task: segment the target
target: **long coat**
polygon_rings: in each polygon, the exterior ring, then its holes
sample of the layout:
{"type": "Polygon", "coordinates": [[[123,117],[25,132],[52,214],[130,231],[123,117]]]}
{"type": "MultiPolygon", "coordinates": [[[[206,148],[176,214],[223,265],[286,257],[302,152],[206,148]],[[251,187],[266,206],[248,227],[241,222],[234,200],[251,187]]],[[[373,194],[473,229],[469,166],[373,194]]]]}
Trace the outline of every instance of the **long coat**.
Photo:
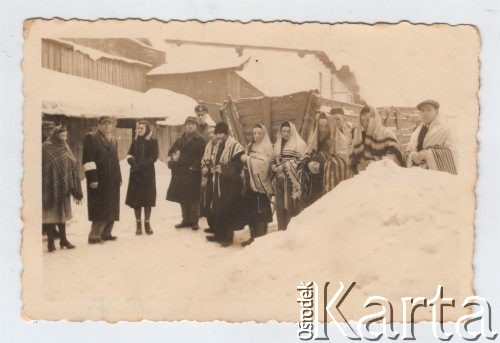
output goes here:
{"type": "Polygon", "coordinates": [[[117,141],[113,136],[109,140],[99,131],[85,135],[84,141],[82,161],[87,181],[88,207],[88,219],[91,221],[112,221],[119,220],[120,200],[120,186],[122,181],[117,148],[117,141]],[[90,188],[91,182],[98,182],[97,190],[90,188]]]}
{"type": "Polygon", "coordinates": [[[215,174],[213,180],[213,191],[211,213],[213,217],[213,223],[216,234],[226,234],[231,231],[243,229],[246,224],[243,196],[243,181],[241,175],[243,164],[241,160],[241,156],[244,152],[243,147],[238,143],[229,144],[235,141],[231,136],[226,141],[217,145],[217,149],[215,156],[214,165],[220,165],[222,170],[222,174],[215,174]],[[230,150],[227,161],[223,161],[221,156],[225,150],[230,150]]]}
{"type": "Polygon", "coordinates": [[[133,208],[148,207],[154,207],[156,203],[156,181],[154,164],[158,158],[158,141],[152,138],[150,139],[139,138],[133,140],[128,153],[127,160],[131,166],[130,174],[125,204],[133,208]]]}
{"type": "Polygon", "coordinates": [[[178,161],[168,161],[168,166],[172,171],[172,175],[166,199],[170,201],[177,202],[181,204],[191,204],[200,199],[201,175],[201,160],[204,154],[205,142],[204,138],[197,131],[191,134],[183,133],[176,141],[169,150],[168,155],[171,156],[177,151],[181,152],[178,161]]]}

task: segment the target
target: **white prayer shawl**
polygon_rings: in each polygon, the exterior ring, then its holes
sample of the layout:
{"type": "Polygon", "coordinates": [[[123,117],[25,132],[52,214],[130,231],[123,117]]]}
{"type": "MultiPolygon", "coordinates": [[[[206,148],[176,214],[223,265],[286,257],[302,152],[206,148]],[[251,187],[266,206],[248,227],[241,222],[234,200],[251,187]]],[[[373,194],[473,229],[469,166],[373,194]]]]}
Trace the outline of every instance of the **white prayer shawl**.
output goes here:
{"type": "Polygon", "coordinates": [[[298,171],[298,163],[307,151],[307,145],[300,136],[294,124],[290,122],[289,123],[291,130],[290,136],[281,150],[283,140],[280,127],[277,134],[277,140],[274,146],[274,153],[272,162],[277,166],[283,166],[284,172],[277,175],[280,177],[285,177],[285,180],[292,183],[293,191],[292,198],[298,198],[301,193],[300,177],[298,171]]]}
{"type": "Polygon", "coordinates": [[[212,161],[212,157],[215,145],[213,140],[209,140],[209,141],[206,146],[205,149],[203,157],[201,163],[202,168],[206,166],[208,168],[212,161]]]}
{"type": "MultiPolygon", "coordinates": [[[[226,140],[224,145],[224,149],[221,155],[219,163],[225,165],[229,164],[229,163],[233,157],[239,153],[244,151],[244,147],[237,141],[231,136],[228,136],[226,140]]],[[[218,148],[219,143],[217,143],[217,144],[213,150],[212,156],[212,160],[215,165],[215,160],[218,148]]]]}
{"type": "MultiPolygon", "coordinates": [[[[457,161],[458,163],[456,140],[453,133],[443,121],[440,115],[438,115],[429,126],[428,131],[423,141],[423,152],[426,158],[426,163],[419,166],[433,170],[446,171],[456,175],[457,172],[457,161]]],[[[405,155],[407,167],[413,166],[413,162],[408,157],[410,152],[417,152],[418,137],[423,124],[414,131],[406,148],[405,155]]]]}
{"type": "Polygon", "coordinates": [[[266,194],[270,196],[274,194],[274,188],[272,182],[272,176],[270,172],[270,167],[273,154],[273,147],[266,129],[263,125],[259,124],[263,132],[263,138],[261,142],[257,143],[252,142],[247,145],[246,154],[248,157],[246,163],[250,178],[250,185],[253,191],[260,193],[266,194]]]}
{"type": "MultiPolygon", "coordinates": [[[[331,116],[327,116],[327,121],[329,129],[330,139],[331,144],[329,154],[332,156],[343,158],[346,163],[349,161],[350,146],[351,140],[349,140],[350,134],[346,135],[340,131],[338,127],[335,124],[331,116]]],[[[319,118],[317,120],[315,128],[313,132],[309,138],[307,146],[307,154],[311,155],[318,151],[318,139],[319,131],[318,127],[319,123],[319,118]]]]}

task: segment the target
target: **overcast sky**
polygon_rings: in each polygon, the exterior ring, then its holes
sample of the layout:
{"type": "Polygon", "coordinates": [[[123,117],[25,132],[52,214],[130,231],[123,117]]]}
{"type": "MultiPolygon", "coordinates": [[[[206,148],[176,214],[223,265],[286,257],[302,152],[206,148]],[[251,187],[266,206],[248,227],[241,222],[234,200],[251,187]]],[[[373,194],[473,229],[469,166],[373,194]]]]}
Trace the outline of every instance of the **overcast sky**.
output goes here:
{"type": "Polygon", "coordinates": [[[270,25],[263,23],[239,24],[220,22],[190,25],[189,31],[182,21],[164,24],[161,31],[153,43],[160,44],[160,37],[174,39],[184,39],[204,41],[276,46],[307,49],[324,50],[339,69],[344,64],[348,64],[357,77],[362,97],[370,104],[376,106],[394,105],[399,106],[414,106],[423,99],[434,98],[442,103],[444,111],[449,113],[469,109],[474,100],[478,65],[477,55],[479,43],[476,33],[471,27],[427,26],[423,25],[418,27],[406,23],[398,25],[380,25],[376,26],[343,24],[331,25],[312,24],[302,25],[291,25],[287,23],[281,23],[270,25]]]}

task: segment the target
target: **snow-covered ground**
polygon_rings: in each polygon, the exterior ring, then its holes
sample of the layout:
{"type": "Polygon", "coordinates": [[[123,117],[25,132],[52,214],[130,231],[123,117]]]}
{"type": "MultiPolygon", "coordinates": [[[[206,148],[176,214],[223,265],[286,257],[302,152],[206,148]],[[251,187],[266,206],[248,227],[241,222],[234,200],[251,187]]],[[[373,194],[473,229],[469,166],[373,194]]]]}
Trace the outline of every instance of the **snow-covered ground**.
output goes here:
{"type": "MultiPolygon", "coordinates": [[[[396,321],[402,318],[400,297],[433,296],[438,284],[444,285],[445,295],[455,297],[458,307],[465,297],[472,294],[473,193],[464,186],[459,177],[437,172],[399,168],[387,160],[373,164],[363,173],[343,183],[293,220],[287,231],[277,232],[274,223],[268,235],[243,248],[239,243],[249,237],[248,229],[236,233],[234,247],[222,248],[205,240],[203,230],[176,229],[172,226],[180,220],[179,205],[164,200],[169,179],[169,171],[163,163],[156,164],[158,197],[152,216],[153,236],[136,236],[133,211],[124,205],[113,233],[119,237],[117,241],[93,246],[86,244],[90,224],[86,218],[86,205],[74,206],[75,217],[68,227],[68,239],[78,247],[73,250],[56,251],[48,254],[44,245],[44,293],[51,309],[49,319],[98,320],[119,321],[126,312],[128,320],[191,320],[266,321],[272,319],[297,322],[299,318],[296,286],[301,281],[331,282],[331,296],[341,280],[344,284],[357,283],[343,305],[343,311],[349,319],[358,319],[363,315],[374,312],[363,308],[364,299],[372,295],[384,296],[393,302],[396,321]]],[[[128,164],[122,163],[123,178],[122,198],[124,202],[128,175],[128,164]]],[[[446,308],[445,318],[456,318],[463,310],[459,307],[455,310],[446,308]]],[[[430,319],[430,309],[416,311],[418,319],[430,319]]]]}

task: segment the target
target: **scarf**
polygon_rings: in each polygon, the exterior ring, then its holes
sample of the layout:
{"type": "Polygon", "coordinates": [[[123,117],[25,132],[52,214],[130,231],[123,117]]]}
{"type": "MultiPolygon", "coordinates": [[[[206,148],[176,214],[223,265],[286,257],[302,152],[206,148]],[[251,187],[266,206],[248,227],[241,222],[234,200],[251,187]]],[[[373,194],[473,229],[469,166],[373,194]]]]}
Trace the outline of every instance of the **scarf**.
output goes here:
{"type": "Polygon", "coordinates": [[[289,138],[284,145],[280,127],[277,134],[277,140],[274,146],[274,152],[272,162],[277,166],[283,165],[285,177],[286,175],[285,182],[292,182],[293,191],[292,198],[296,198],[300,197],[301,191],[300,177],[298,171],[298,163],[307,151],[307,145],[300,136],[294,124],[288,121],[291,129],[291,133],[289,138]]]}
{"type": "Polygon", "coordinates": [[[252,138],[252,142],[247,145],[245,154],[248,156],[246,163],[249,175],[250,185],[253,191],[266,194],[270,196],[274,194],[274,189],[272,183],[272,177],[270,170],[271,160],[273,156],[273,147],[266,129],[260,122],[259,125],[263,132],[264,136],[260,143],[255,143],[252,138]]]}
{"type": "Polygon", "coordinates": [[[357,168],[358,163],[362,160],[368,161],[379,160],[383,157],[389,154],[393,154],[396,158],[396,162],[400,165],[404,165],[404,161],[397,138],[393,131],[382,124],[381,119],[374,108],[370,107],[370,115],[369,124],[365,134],[364,144],[363,141],[363,128],[360,122],[355,130],[350,154],[351,164],[354,170],[357,168]]]}
{"type": "Polygon", "coordinates": [[[142,124],[146,126],[146,130],[143,136],[139,136],[136,132],[135,141],[135,152],[134,157],[138,166],[140,166],[144,164],[145,156],[145,149],[146,141],[151,139],[152,135],[152,131],[150,127],[150,124],[146,122],[138,122],[136,126],[140,124],[142,124]]]}
{"type": "MultiPolygon", "coordinates": [[[[428,127],[428,131],[424,138],[422,146],[423,150],[421,151],[425,154],[426,162],[422,167],[425,167],[429,169],[448,172],[453,174],[457,174],[457,165],[456,144],[454,136],[450,129],[444,123],[440,115],[438,115],[428,127]]],[[[417,152],[418,138],[423,127],[423,123],[412,134],[404,155],[407,167],[413,166],[413,162],[408,157],[411,152],[417,152]]]]}
{"type": "Polygon", "coordinates": [[[72,195],[79,200],[83,197],[82,193],[78,167],[77,163],[67,143],[58,141],[57,136],[58,132],[54,132],[42,145],[42,192],[43,208],[47,209],[61,202],[67,197],[72,195]]]}

